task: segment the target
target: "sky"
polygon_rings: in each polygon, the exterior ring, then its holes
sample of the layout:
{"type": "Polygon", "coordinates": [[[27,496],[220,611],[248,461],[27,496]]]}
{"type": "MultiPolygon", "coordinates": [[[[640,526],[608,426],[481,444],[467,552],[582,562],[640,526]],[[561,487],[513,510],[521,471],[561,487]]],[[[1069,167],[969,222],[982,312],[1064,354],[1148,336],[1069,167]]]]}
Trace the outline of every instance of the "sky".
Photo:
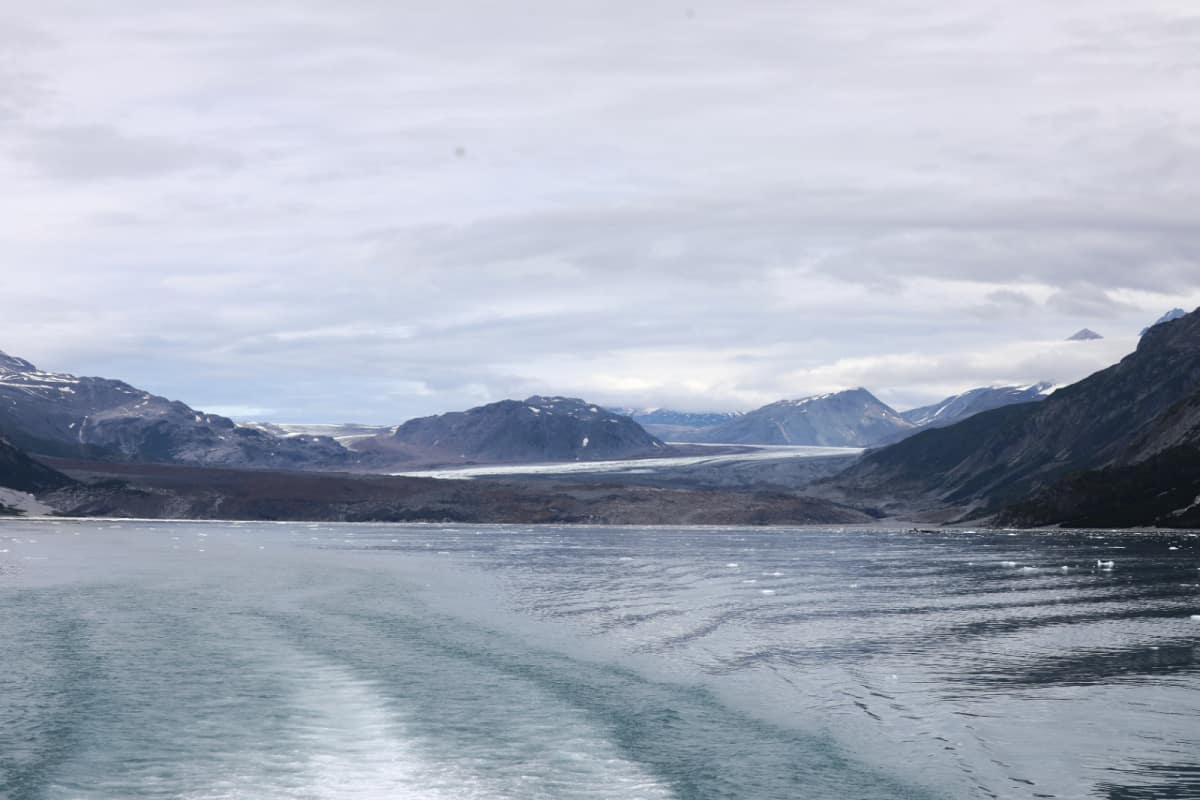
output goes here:
{"type": "Polygon", "coordinates": [[[1172,307],[1200,307],[1200,6],[1192,0],[940,0],[662,2],[340,0],[237,2],[2,0],[0,17],[0,349],[50,370],[113,377],[211,412],[278,421],[386,423],[533,393],[571,395],[610,405],[729,410],[862,385],[901,410],[979,385],[1075,381],[1132,351],[1140,329],[1172,307]],[[1093,343],[1063,341],[1085,325],[1106,337],[1093,343]]]}

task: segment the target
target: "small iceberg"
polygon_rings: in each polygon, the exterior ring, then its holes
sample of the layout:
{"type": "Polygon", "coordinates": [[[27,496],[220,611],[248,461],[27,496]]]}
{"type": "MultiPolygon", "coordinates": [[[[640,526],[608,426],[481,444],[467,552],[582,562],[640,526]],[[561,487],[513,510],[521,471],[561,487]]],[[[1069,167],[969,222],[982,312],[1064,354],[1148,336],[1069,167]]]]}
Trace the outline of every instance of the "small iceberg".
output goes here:
{"type": "Polygon", "coordinates": [[[1096,565],[1099,569],[1106,571],[1111,571],[1115,566],[1115,562],[1112,560],[1097,560],[1096,565]]]}
{"type": "Polygon", "coordinates": [[[1010,568],[1014,568],[1017,566],[1017,562],[1013,561],[1003,561],[999,563],[1003,567],[1010,568]]]}

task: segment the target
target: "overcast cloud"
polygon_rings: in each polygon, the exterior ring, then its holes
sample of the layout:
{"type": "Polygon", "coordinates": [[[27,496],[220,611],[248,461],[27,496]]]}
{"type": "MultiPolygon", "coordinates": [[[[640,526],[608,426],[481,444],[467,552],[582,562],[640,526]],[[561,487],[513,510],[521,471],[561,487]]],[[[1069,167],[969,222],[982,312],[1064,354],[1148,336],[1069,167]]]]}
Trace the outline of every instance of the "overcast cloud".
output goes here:
{"type": "Polygon", "coordinates": [[[1138,330],[1172,306],[1200,307],[1200,7],[1192,0],[749,2],[384,2],[11,1],[0,6],[0,270],[3,286],[0,348],[50,369],[113,376],[202,408],[280,420],[388,422],[532,392],[570,394],[609,404],[731,409],[862,384],[902,409],[989,382],[1074,381],[1133,350],[1138,330]],[[1085,325],[1107,337],[1087,344],[1061,341],[1085,325]]]}

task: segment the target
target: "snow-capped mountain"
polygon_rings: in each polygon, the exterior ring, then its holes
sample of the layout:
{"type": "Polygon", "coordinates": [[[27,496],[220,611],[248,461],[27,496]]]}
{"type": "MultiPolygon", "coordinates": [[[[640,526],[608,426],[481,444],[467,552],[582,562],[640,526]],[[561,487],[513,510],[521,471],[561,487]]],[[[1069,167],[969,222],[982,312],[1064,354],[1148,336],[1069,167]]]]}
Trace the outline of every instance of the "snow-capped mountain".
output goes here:
{"type": "Polygon", "coordinates": [[[1040,401],[1055,390],[1054,384],[1045,382],[1024,386],[982,387],[948,397],[937,403],[901,412],[902,417],[920,428],[946,426],[981,412],[1013,404],[1040,401]]]}
{"type": "Polygon", "coordinates": [[[801,445],[859,447],[869,446],[915,426],[863,388],[849,390],[792,400],[783,400],[744,414],[713,428],[704,429],[691,436],[683,437],[684,441],[742,444],[801,445]]]}
{"type": "Polygon", "coordinates": [[[1145,327],[1140,331],[1139,336],[1144,336],[1152,327],[1184,317],[1188,314],[1184,309],[1176,307],[1165,313],[1149,326],[1145,327]]]}
{"type": "Polygon", "coordinates": [[[183,403],[157,396],[118,380],[41,371],[29,362],[0,352],[0,432],[21,449],[42,455],[107,460],[275,468],[323,468],[343,465],[354,455],[329,437],[309,436],[280,438],[260,430],[237,426],[231,419],[191,409],[183,403]]]}
{"type": "Polygon", "coordinates": [[[1100,334],[1088,328],[1084,328],[1067,337],[1067,341],[1087,341],[1103,339],[1104,337],[1100,334]]]}
{"type": "Polygon", "coordinates": [[[665,445],[630,418],[575,398],[533,396],[522,401],[506,400],[466,410],[409,420],[393,431],[356,443],[354,449],[383,460],[388,458],[448,462],[526,462],[580,460],[598,460],[660,454],[665,445]]]}

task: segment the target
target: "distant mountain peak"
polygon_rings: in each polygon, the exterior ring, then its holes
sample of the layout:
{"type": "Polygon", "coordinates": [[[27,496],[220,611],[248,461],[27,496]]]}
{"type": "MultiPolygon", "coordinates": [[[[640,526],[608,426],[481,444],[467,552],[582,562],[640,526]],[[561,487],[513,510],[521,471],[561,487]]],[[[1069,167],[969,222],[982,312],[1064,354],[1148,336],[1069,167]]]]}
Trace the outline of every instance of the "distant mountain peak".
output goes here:
{"type": "Polygon", "coordinates": [[[1176,307],[1165,313],[1154,322],[1140,331],[1139,336],[1144,336],[1152,327],[1184,317],[1188,314],[1184,309],[1176,307]]]}
{"type": "Polygon", "coordinates": [[[853,388],[797,398],[778,401],[777,405],[786,405],[796,407],[838,399],[862,400],[868,402],[879,402],[877,398],[869,391],[863,387],[855,387],[853,388]]]}
{"type": "Polygon", "coordinates": [[[912,409],[901,413],[902,417],[920,429],[944,427],[981,412],[1019,403],[1037,402],[1049,395],[1057,388],[1053,383],[1043,381],[1033,384],[1017,386],[996,385],[972,389],[959,394],[950,396],[937,403],[912,409]]]}
{"type": "Polygon", "coordinates": [[[725,423],[705,430],[683,440],[737,444],[766,444],[851,447],[864,447],[872,445],[914,426],[864,388],[858,388],[778,401],[736,417],[725,423]]]}
{"type": "Polygon", "coordinates": [[[1088,328],[1084,328],[1067,337],[1067,341],[1086,341],[1103,339],[1104,337],[1100,334],[1088,328]]]}
{"type": "Polygon", "coordinates": [[[465,461],[512,463],[543,461],[598,460],[646,455],[666,447],[663,442],[647,432],[634,420],[578,398],[534,395],[523,400],[503,400],[465,410],[408,420],[390,433],[356,443],[357,449],[386,457],[424,460],[433,463],[453,463],[465,461]]]}

